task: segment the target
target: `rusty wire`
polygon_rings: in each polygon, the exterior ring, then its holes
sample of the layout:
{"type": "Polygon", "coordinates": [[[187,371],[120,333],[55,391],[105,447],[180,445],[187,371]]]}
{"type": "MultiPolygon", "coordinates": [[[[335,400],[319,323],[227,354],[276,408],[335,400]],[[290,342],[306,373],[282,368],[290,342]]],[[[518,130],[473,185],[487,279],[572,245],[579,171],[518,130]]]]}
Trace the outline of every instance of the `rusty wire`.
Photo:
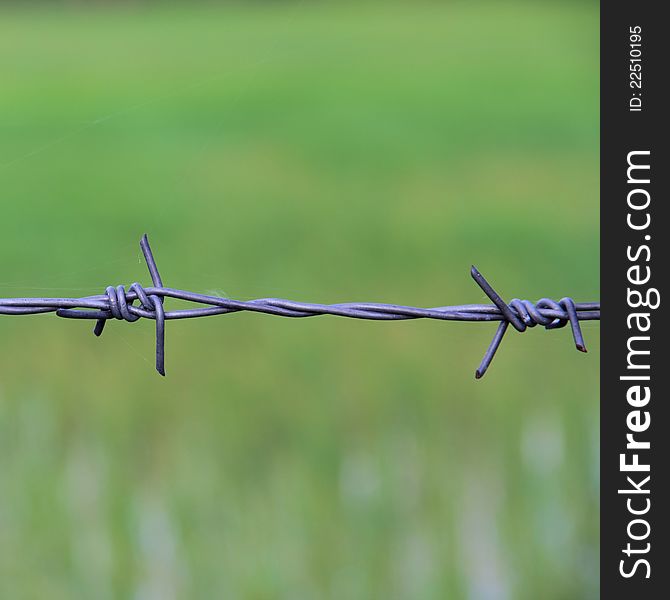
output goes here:
{"type": "Polygon", "coordinates": [[[575,303],[569,296],[556,301],[544,297],[535,303],[525,300],[513,299],[509,304],[505,303],[475,267],[471,267],[471,276],[494,304],[472,304],[424,308],[378,303],[358,303],[316,304],[269,298],[241,301],[164,287],[146,235],[139,242],[154,285],[145,288],[138,283],[133,283],[127,291],[123,285],[107,287],[104,294],[75,298],[16,298],[0,299],[0,315],[23,315],[55,312],[59,317],[97,320],[93,331],[97,337],[101,335],[108,319],[115,319],[133,322],[143,318],[156,320],[156,370],[165,376],[165,320],[192,318],[248,311],[295,318],[325,315],[374,320],[402,320],[424,318],[441,320],[483,322],[499,321],[498,328],[475,374],[477,380],[485,374],[510,324],[519,332],[541,324],[547,329],[561,328],[570,323],[575,346],[579,351],[586,352],[579,321],[600,320],[600,302],[575,303]],[[163,302],[166,297],[187,301],[201,306],[165,312],[163,302]]]}

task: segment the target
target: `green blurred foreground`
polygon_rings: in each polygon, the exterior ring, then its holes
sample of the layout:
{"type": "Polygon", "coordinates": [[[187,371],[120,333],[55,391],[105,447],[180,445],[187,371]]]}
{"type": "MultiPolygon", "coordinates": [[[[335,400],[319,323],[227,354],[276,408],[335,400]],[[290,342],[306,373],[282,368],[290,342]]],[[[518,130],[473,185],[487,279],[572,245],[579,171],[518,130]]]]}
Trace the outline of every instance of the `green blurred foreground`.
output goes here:
{"type": "MultiPolygon", "coordinates": [[[[505,297],[598,299],[597,11],[595,7],[520,4],[316,5],[306,3],[213,8],[3,8],[0,14],[0,186],[0,297],[27,295],[75,296],[101,292],[107,284],[149,282],[137,243],[147,230],[166,284],[241,298],[276,296],[318,302],[369,300],[431,306],[484,300],[468,273],[473,262],[505,297]]],[[[130,598],[537,599],[598,597],[598,323],[584,325],[590,355],[575,352],[568,330],[510,332],[486,379],[476,383],[472,375],[496,326],[429,322],[375,323],[324,318],[292,320],[249,314],[167,323],[167,379],[153,372],[153,323],[110,323],[102,339],[92,337],[92,323],[60,320],[54,316],[0,317],[0,597],[17,599],[130,598]]]]}

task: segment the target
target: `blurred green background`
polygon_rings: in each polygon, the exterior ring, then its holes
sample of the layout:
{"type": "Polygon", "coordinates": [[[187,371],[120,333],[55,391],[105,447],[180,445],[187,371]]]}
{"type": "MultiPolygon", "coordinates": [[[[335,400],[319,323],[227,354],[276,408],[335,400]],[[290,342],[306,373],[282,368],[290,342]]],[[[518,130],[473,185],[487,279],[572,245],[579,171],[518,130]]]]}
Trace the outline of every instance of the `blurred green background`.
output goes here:
{"type": "MultiPolygon", "coordinates": [[[[166,285],[246,299],[273,296],[314,302],[383,301],[425,306],[486,301],[468,274],[475,263],[504,297],[598,299],[598,16],[596,3],[314,3],[305,1],[237,4],[21,4],[0,8],[0,296],[78,296],[101,292],[111,284],[149,281],[137,241],[147,231],[166,285]]],[[[576,353],[568,329],[509,334],[485,379],[472,378],[496,325],[425,322],[374,323],[332,318],[291,320],[255,314],[167,323],[167,379],[153,371],[153,323],[110,323],[102,339],[93,338],[91,322],[61,320],[52,315],[0,318],[0,597],[13,599],[134,598],[533,599],[596,598],[598,594],[598,323],[583,326],[590,354],[576,353]]]]}

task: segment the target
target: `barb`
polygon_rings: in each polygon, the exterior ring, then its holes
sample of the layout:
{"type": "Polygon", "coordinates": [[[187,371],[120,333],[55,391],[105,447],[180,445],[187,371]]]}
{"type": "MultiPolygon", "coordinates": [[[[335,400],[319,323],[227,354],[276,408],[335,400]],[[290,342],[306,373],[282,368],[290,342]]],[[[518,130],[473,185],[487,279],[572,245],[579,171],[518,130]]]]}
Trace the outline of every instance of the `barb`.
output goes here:
{"type": "Polygon", "coordinates": [[[271,298],[240,301],[170,288],[164,286],[146,235],[143,235],[140,244],[152,281],[152,287],[145,288],[137,282],[131,284],[127,292],[123,285],[107,287],[104,294],[75,298],[16,298],[0,299],[0,315],[25,315],[55,312],[58,317],[95,320],[94,334],[100,337],[108,320],[113,319],[135,322],[142,318],[154,320],[156,328],[156,370],[165,376],[165,320],[186,319],[248,311],[295,318],[329,315],[352,318],[389,321],[426,318],[440,320],[478,322],[499,321],[498,328],[474,376],[478,379],[485,374],[510,324],[519,332],[541,324],[547,329],[561,328],[570,323],[575,346],[580,352],[587,352],[579,321],[600,320],[600,302],[575,303],[569,296],[557,301],[546,298],[534,302],[516,299],[507,304],[473,265],[470,275],[494,304],[472,304],[424,308],[378,303],[314,304],[271,298]],[[163,305],[165,297],[190,302],[200,306],[166,312],[163,305]]]}

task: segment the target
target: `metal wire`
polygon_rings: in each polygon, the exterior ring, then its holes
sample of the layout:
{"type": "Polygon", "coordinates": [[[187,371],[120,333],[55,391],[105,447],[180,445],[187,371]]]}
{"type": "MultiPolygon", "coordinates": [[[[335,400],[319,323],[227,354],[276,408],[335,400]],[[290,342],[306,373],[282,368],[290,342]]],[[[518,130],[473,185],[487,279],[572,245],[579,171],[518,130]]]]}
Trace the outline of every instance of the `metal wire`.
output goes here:
{"type": "Polygon", "coordinates": [[[108,320],[115,319],[133,322],[142,318],[156,320],[156,370],[165,376],[165,320],[193,318],[248,311],[295,318],[326,315],[373,320],[402,320],[423,318],[454,321],[499,322],[498,328],[474,376],[478,379],[485,374],[510,324],[519,332],[541,324],[547,329],[561,328],[570,323],[576,348],[583,353],[586,349],[579,321],[600,320],[600,302],[575,303],[569,296],[556,301],[544,297],[534,303],[527,300],[514,299],[507,305],[473,265],[470,275],[494,304],[473,304],[424,308],[378,303],[314,304],[271,298],[240,301],[164,287],[146,235],[139,242],[150,273],[153,285],[145,288],[138,283],[133,283],[127,291],[123,285],[107,287],[104,294],[75,298],[16,298],[0,299],[0,315],[23,315],[55,312],[59,317],[97,320],[93,331],[97,337],[101,335],[108,320]],[[170,311],[164,311],[163,302],[166,297],[187,301],[201,306],[170,311]]]}

